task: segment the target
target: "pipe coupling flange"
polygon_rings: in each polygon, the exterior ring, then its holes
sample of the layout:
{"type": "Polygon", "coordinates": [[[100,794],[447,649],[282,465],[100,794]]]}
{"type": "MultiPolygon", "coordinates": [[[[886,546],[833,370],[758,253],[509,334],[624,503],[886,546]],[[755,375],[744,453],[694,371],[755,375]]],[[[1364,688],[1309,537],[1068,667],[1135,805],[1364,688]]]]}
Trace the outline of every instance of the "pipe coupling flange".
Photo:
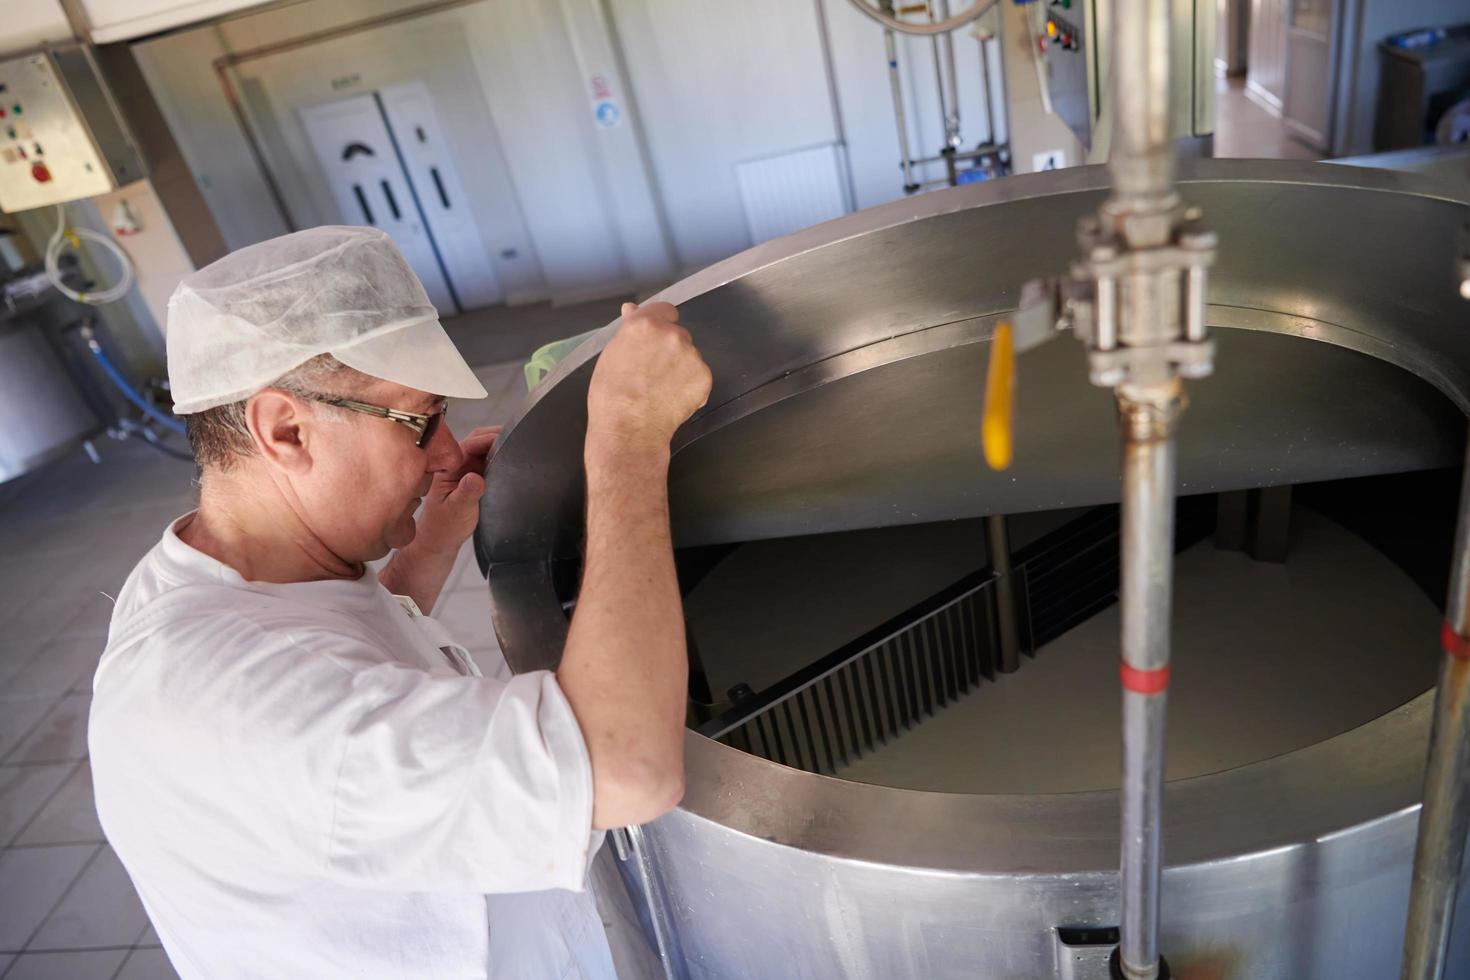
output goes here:
{"type": "Polygon", "coordinates": [[[1078,227],[1085,258],[1074,264],[1068,307],[1073,330],[1088,348],[1091,382],[1108,388],[1131,383],[1153,385],[1172,377],[1199,378],[1212,373],[1214,349],[1205,327],[1207,272],[1215,257],[1217,237],[1199,223],[1198,209],[1181,209],[1167,244],[1137,248],[1109,230],[1095,217],[1083,218],[1078,227]]]}
{"type": "Polygon", "coordinates": [[[1120,422],[1129,443],[1149,443],[1163,441],[1173,437],[1177,430],[1179,419],[1186,406],[1180,379],[1176,377],[1162,384],[1143,388],[1130,384],[1121,385],[1116,391],[1120,422]]]}

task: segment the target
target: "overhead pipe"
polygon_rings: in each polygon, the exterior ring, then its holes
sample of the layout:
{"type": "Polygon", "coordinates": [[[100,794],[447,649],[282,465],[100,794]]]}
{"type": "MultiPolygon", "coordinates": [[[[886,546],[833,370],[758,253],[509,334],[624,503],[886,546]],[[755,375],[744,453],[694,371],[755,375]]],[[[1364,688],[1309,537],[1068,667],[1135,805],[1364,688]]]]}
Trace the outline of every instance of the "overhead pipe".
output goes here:
{"type": "Polygon", "coordinates": [[[905,21],[898,17],[890,0],[880,0],[880,6],[876,7],[862,0],[849,0],[850,4],[866,16],[884,26],[886,30],[913,35],[924,36],[946,34],[977,19],[993,7],[999,0],[978,0],[975,4],[958,14],[925,24],[905,21]]]}

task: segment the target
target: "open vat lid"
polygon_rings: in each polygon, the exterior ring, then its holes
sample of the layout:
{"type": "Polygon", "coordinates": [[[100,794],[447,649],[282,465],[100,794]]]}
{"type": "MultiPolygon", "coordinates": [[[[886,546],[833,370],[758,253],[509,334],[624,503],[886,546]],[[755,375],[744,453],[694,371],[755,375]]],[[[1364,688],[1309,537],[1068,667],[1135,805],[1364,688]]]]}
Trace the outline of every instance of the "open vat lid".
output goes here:
{"type": "MultiPolygon", "coordinates": [[[[1065,337],[1020,359],[1015,464],[1003,474],[986,470],[978,446],[985,349],[995,321],[1014,310],[1024,280],[1063,271],[1076,253],[1076,219],[1097,207],[1108,184],[1102,168],[1083,168],[960,187],[871,209],[758,246],[674,285],[658,297],[675,303],[715,375],[710,404],[678,433],[671,475],[671,504],[677,545],[708,544],[1108,502],[1118,498],[1116,422],[1109,393],[1088,383],[1081,349],[1065,337]]],[[[1189,384],[1190,406],[1181,427],[1179,471],[1183,494],[1455,465],[1463,455],[1463,411],[1470,406],[1470,319],[1453,277],[1456,235],[1470,208],[1415,176],[1293,162],[1202,161],[1183,167],[1182,192],[1220,236],[1220,255],[1210,279],[1208,318],[1219,346],[1216,376],[1189,384]]],[[[550,582],[548,559],[577,555],[582,531],[586,383],[611,325],[549,376],[503,435],[489,471],[477,543],[490,563],[497,632],[513,668],[548,666],[559,652],[566,623],[550,582]]]]}

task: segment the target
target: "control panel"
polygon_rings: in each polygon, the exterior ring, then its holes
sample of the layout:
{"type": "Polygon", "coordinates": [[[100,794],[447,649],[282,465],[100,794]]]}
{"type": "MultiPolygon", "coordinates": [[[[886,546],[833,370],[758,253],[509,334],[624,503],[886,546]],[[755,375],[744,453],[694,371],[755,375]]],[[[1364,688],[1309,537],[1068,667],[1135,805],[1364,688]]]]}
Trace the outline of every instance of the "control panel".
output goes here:
{"type": "Polygon", "coordinates": [[[89,52],[79,46],[68,46],[0,62],[0,211],[13,212],[99,195],[144,176],[142,165],[89,52]]]}
{"type": "Polygon", "coordinates": [[[1045,61],[1049,93],[1054,113],[1073,131],[1084,147],[1091,148],[1093,111],[1089,85],[1091,81],[1090,56],[1086,41],[1086,18],[1083,0],[1046,0],[1044,29],[1037,41],[1045,61]]]}

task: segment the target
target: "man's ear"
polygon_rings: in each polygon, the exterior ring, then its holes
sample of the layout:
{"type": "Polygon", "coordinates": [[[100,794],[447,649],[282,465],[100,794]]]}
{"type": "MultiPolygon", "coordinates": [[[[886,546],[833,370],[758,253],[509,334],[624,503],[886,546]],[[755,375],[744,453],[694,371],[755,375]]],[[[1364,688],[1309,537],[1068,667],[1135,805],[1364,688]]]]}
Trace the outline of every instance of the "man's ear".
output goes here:
{"type": "Polygon", "coordinates": [[[282,390],[268,388],[251,397],[246,404],[245,415],[246,426],[261,458],[271,465],[290,472],[307,472],[313,465],[306,434],[311,421],[299,400],[282,390]]]}

